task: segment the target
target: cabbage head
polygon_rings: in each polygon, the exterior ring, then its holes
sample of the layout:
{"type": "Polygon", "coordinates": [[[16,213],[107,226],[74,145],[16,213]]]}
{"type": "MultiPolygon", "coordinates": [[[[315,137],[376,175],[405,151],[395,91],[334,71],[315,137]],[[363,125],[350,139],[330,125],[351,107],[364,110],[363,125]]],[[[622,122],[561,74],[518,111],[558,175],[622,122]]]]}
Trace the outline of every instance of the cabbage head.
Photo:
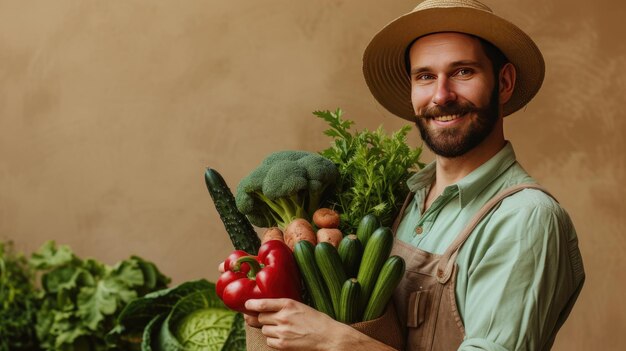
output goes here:
{"type": "Polygon", "coordinates": [[[177,287],[155,292],[133,301],[123,310],[118,319],[118,325],[109,335],[109,341],[119,349],[149,351],[245,351],[245,323],[242,315],[226,308],[222,301],[216,296],[214,283],[202,280],[183,283],[177,287]],[[140,345],[133,345],[123,344],[124,340],[133,339],[132,335],[140,335],[140,345]]]}
{"type": "Polygon", "coordinates": [[[227,340],[232,328],[236,314],[231,311],[215,308],[207,308],[195,311],[184,317],[176,329],[176,338],[185,350],[214,350],[218,351],[222,349],[227,340]]]}

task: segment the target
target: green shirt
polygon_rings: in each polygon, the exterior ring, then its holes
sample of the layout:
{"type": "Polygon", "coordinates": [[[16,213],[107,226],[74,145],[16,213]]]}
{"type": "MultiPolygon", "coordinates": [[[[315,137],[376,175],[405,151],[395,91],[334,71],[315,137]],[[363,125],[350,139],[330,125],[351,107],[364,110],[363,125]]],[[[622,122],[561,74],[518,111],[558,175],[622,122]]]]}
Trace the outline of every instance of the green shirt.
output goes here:
{"type": "MultiPolygon", "coordinates": [[[[581,289],[585,277],[576,233],[568,214],[550,197],[539,190],[525,189],[504,200],[498,208],[485,217],[472,233],[459,252],[457,259],[456,301],[465,326],[466,336],[459,350],[542,350],[550,348],[558,330],[567,317],[581,289]]],[[[430,187],[435,178],[435,164],[431,163],[407,181],[414,195],[396,232],[399,239],[431,253],[442,254],[474,215],[490,198],[508,187],[522,183],[536,183],[517,163],[512,145],[508,143],[499,153],[457,183],[447,187],[423,215],[423,205],[430,187]]]]}

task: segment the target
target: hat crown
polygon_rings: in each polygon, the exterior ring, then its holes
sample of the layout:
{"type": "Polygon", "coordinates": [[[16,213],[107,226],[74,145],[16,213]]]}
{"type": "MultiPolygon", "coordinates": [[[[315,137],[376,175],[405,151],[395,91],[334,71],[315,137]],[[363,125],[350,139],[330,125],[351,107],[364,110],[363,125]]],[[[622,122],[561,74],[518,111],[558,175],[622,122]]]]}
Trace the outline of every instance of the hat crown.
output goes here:
{"type": "Polygon", "coordinates": [[[489,12],[494,13],[489,7],[482,3],[478,1],[474,0],[426,0],[418,4],[412,12],[435,8],[467,8],[480,10],[489,12]]]}

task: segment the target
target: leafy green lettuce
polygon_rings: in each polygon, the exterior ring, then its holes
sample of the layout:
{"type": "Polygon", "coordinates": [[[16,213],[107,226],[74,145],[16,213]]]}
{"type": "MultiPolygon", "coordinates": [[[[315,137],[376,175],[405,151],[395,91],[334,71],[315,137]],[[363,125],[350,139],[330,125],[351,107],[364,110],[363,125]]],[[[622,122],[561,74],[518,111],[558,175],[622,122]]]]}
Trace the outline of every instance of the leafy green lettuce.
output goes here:
{"type": "Polygon", "coordinates": [[[92,259],[82,260],[75,256],[68,246],[58,246],[51,240],[31,256],[30,264],[33,268],[42,273],[41,280],[42,289],[39,293],[41,306],[37,313],[36,331],[41,347],[47,350],[70,351],[93,351],[106,350],[107,346],[104,337],[113,328],[117,314],[131,301],[148,292],[165,288],[170,280],[158,271],[154,264],[135,256],[111,266],[102,263],[92,259]]]}
{"type": "Polygon", "coordinates": [[[39,350],[35,334],[34,323],[38,304],[35,293],[33,271],[28,265],[27,259],[21,254],[15,252],[11,242],[0,242],[0,351],[39,350]]]}

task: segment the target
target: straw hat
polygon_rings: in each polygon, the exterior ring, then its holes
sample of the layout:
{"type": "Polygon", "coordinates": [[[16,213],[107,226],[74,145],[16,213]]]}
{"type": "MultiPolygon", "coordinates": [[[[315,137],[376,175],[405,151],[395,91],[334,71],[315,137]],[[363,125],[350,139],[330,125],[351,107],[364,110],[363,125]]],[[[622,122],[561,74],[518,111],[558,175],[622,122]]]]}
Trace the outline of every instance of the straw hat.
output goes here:
{"type": "Polygon", "coordinates": [[[413,11],[394,20],[376,34],[364,52],[363,61],[363,70],[366,82],[374,97],[391,113],[408,120],[414,121],[414,112],[410,97],[411,87],[405,64],[405,54],[408,47],[417,37],[438,32],[457,32],[470,34],[487,40],[500,49],[517,70],[516,87],[510,99],[503,107],[504,117],[525,106],[537,93],[543,81],[545,70],[544,61],[541,53],[531,38],[515,25],[495,15],[490,8],[475,0],[426,0],[419,4],[413,11]]]}

